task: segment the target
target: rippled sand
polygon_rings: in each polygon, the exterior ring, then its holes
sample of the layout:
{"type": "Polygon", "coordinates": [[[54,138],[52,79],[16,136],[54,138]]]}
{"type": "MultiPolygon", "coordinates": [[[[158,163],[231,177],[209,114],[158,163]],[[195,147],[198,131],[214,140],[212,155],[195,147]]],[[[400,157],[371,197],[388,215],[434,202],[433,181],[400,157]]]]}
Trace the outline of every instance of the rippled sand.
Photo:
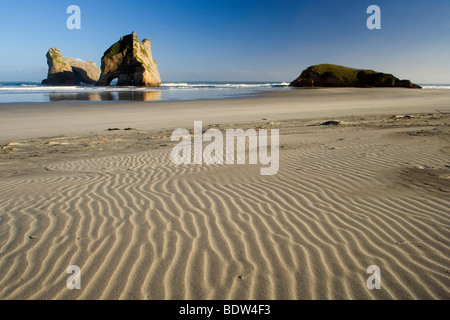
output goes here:
{"type": "Polygon", "coordinates": [[[276,120],[268,119],[244,123],[212,125],[222,130],[231,127],[280,128],[280,168],[277,175],[260,176],[260,165],[173,165],[169,156],[173,143],[169,138],[171,131],[121,130],[86,135],[10,140],[3,143],[0,160],[0,298],[5,299],[448,299],[450,295],[450,140],[448,115],[438,112],[409,113],[407,118],[383,114],[332,117],[341,123],[336,126],[317,125],[332,118],[317,117],[276,120]],[[69,290],[66,286],[68,265],[78,265],[81,270],[81,290],[69,290]],[[381,290],[368,290],[366,268],[375,264],[381,268],[381,290]]]}

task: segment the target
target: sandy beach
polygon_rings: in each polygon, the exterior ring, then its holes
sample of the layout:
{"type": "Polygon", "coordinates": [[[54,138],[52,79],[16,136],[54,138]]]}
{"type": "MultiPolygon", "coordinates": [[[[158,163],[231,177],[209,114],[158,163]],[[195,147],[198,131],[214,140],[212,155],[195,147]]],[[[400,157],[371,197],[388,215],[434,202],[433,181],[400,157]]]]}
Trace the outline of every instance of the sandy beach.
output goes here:
{"type": "Polygon", "coordinates": [[[333,89],[302,89],[264,93],[242,98],[192,101],[88,103],[74,102],[0,104],[0,299],[346,299],[450,299],[450,90],[373,89],[337,88],[333,89]],[[170,152],[175,144],[170,138],[175,128],[192,129],[195,120],[202,121],[205,128],[280,129],[280,164],[278,173],[271,176],[260,176],[260,165],[173,165],[170,152]],[[81,289],[68,289],[66,268],[75,264],[81,269],[81,289]],[[380,266],[381,289],[369,289],[367,268],[372,265],[380,266]],[[337,125],[321,125],[330,120],[336,121],[337,125]]]}

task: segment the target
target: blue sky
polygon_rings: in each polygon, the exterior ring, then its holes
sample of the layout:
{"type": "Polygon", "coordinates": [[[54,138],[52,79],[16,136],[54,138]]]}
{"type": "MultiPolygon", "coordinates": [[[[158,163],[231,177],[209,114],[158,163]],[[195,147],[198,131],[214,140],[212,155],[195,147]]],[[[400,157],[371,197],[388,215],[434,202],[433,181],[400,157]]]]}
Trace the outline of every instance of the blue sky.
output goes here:
{"type": "Polygon", "coordinates": [[[46,77],[47,69],[45,54],[50,47],[57,47],[66,56],[93,61],[100,66],[102,53],[123,35],[136,31],[140,40],[147,38],[152,42],[153,57],[157,61],[162,81],[290,81],[297,77],[303,69],[313,64],[332,63],[359,68],[367,68],[390,73],[417,83],[450,83],[450,0],[341,0],[299,0],[291,1],[239,0],[177,1],[165,0],[157,1],[55,0],[51,1],[21,0],[2,0],[0,4],[0,40],[2,45],[0,52],[0,81],[40,81],[46,77]],[[81,7],[81,30],[70,30],[66,27],[67,7],[73,4],[81,7]],[[374,4],[381,8],[381,30],[370,30],[366,27],[367,7],[374,4]]]}

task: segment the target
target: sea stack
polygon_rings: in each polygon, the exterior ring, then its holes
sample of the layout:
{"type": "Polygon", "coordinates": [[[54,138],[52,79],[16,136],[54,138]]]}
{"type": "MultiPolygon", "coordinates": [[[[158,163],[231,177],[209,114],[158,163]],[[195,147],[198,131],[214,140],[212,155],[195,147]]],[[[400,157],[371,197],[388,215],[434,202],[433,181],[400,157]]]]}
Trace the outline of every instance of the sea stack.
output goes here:
{"type": "Polygon", "coordinates": [[[161,81],[156,62],[152,57],[151,44],[149,40],[145,39],[140,43],[136,34],[134,31],[132,34],[122,36],[119,41],[113,44],[109,49],[105,51],[101,61],[101,74],[97,86],[108,86],[114,78],[118,78],[117,86],[131,86],[156,87],[161,85],[161,81]]]}
{"type": "Polygon", "coordinates": [[[415,88],[422,88],[408,80],[401,80],[392,75],[371,70],[355,69],[337,65],[329,64],[321,64],[317,65],[311,66],[304,70],[299,77],[290,83],[290,86],[295,87],[392,87],[415,88]]]}
{"type": "Polygon", "coordinates": [[[48,74],[47,79],[42,80],[42,84],[47,85],[69,86],[78,85],[82,83],[87,84],[94,84],[97,82],[100,75],[100,69],[93,61],[81,61],[73,58],[63,57],[60,51],[56,47],[51,47],[46,54],[48,67],[48,74]]]}

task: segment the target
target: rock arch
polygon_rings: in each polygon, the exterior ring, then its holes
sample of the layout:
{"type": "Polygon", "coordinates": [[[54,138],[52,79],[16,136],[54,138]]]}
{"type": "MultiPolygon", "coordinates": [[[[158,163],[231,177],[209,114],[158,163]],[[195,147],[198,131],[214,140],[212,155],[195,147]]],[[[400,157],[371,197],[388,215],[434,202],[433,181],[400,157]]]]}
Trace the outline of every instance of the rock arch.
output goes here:
{"type": "Polygon", "coordinates": [[[120,40],[111,46],[104,54],[101,61],[101,74],[97,86],[108,86],[114,78],[118,78],[117,86],[136,86],[155,87],[160,86],[161,81],[156,62],[152,56],[150,40],[146,39],[139,43],[136,33],[131,34],[122,36],[120,40]]]}

